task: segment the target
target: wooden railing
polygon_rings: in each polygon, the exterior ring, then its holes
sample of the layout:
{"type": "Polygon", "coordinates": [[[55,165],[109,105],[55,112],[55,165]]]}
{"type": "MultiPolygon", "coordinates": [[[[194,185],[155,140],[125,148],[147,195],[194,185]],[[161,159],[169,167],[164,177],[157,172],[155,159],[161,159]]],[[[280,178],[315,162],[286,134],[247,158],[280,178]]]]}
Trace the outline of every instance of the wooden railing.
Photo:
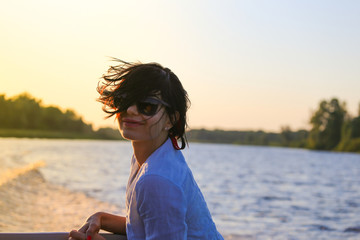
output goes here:
{"type": "MultiPolygon", "coordinates": [[[[69,233],[61,232],[44,232],[42,233],[0,233],[0,240],[67,240],[69,235],[69,233]]],[[[127,240],[126,236],[113,234],[109,233],[100,233],[100,235],[104,237],[107,240],[127,240]]]]}

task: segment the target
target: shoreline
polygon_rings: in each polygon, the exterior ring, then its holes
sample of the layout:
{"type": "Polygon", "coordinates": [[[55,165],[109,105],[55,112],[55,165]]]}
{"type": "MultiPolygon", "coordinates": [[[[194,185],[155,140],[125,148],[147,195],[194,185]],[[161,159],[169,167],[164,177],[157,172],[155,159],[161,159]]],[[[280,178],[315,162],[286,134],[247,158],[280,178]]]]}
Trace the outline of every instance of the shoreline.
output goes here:
{"type": "MultiPolygon", "coordinates": [[[[55,131],[19,130],[20,131],[15,130],[3,131],[3,129],[0,129],[0,139],[43,139],[74,140],[92,140],[97,141],[95,140],[108,141],[127,141],[122,138],[106,138],[96,137],[92,135],[90,136],[85,134],[81,134],[63,133],[55,131]],[[4,134],[4,132],[11,133],[11,134],[4,134]],[[24,135],[23,132],[28,132],[24,135]],[[19,134],[12,134],[17,132],[19,134]]],[[[276,147],[294,149],[302,149],[312,151],[328,152],[339,153],[345,153],[360,154],[360,150],[356,151],[347,151],[332,149],[334,150],[329,150],[311,149],[302,147],[294,146],[284,146],[276,144],[263,144],[265,145],[257,144],[249,144],[229,142],[225,142],[207,141],[196,139],[191,139],[189,136],[188,142],[191,143],[217,144],[225,144],[241,146],[246,146],[269,147],[276,147]]]]}
{"type": "Polygon", "coordinates": [[[120,135],[120,133],[118,137],[110,136],[112,137],[106,137],[97,135],[93,133],[81,133],[75,132],[57,131],[47,130],[25,129],[1,129],[0,127],[0,138],[30,138],[53,139],[75,139],[98,140],[123,140],[120,135]]]}

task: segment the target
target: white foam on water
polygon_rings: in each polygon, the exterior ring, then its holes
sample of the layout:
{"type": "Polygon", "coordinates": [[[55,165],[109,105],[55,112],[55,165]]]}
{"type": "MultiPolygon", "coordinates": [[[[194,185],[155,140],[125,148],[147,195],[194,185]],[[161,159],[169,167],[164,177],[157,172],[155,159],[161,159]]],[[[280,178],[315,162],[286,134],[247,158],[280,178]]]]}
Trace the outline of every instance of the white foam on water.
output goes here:
{"type": "Polygon", "coordinates": [[[1,171],[0,174],[0,187],[6,183],[13,180],[18,177],[30,171],[39,169],[40,168],[45,166],[46,165],[44,161],[40,160],[33,163],[27,164],[27,165],[16,168],[10,169],[3,169],[2,173],[1,171]]]}

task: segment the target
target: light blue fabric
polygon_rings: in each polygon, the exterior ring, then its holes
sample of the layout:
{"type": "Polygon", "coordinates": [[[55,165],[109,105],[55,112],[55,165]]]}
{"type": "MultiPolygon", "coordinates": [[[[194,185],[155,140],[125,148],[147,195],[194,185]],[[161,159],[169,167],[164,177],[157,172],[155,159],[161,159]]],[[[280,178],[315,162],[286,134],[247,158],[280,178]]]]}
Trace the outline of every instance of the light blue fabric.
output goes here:
{"type": "Polygon", "coordinates": [[[176,240],[180,239],[223,240],[223,238],[218,232],[212,219],[203,196],[193,177],[193,176],[181,152],[174,149],[169,138],[165,143],[152,154],[141,167],[140,169],[134,157],[132,158],[130,174],[126,192],[126,224],[127,238],[130,240],[176,240]]]}

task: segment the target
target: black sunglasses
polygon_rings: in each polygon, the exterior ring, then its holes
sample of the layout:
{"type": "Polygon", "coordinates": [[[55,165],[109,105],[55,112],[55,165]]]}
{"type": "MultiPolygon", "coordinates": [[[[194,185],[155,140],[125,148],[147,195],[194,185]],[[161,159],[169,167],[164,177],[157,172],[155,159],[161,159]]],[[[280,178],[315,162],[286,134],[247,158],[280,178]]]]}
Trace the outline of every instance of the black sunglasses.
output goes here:
{"type": "Polygon", "coordinates": [[[147,116],[152,116],[156,114],[160,109],[161,104],[162,105],[168,107],[169,107],[169,104],[159,99],[153,98],[146,98],[145,100],[136,102],[135,104],[139,113],[140,113],[147,116]]]}
{"type": "Polygon", "coordinates": [[[137,109],[138,112],[146,116],[152,116],[156,114],[161,108],[160,106],[162,105],[168,107],[169,107],[169,104],[159,99],[152,97],[145,98],[144,100],[137,101],[134,103],[129,103],[126,98],[126,97],[125,93],[124,95],[120,97],[115,100],[115,106],[117,105],[118,109],[117,112],[121,112],[125,111],[132,105],[136,105],[137,109]]]}

